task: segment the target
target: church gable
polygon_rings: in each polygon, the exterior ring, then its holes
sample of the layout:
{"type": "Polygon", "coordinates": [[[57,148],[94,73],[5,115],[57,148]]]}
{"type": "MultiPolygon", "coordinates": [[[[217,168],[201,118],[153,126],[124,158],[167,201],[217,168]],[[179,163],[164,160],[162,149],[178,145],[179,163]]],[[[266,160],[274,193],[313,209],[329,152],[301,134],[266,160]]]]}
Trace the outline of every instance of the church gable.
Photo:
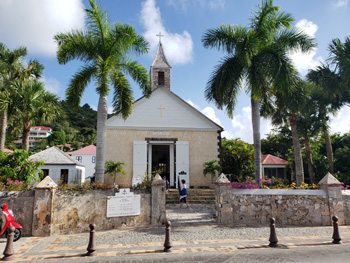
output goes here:
{"type": "Polygon", "coordinates": [[[214,131],[223,130],[221,127],[209,119],[190,105],[168,90],[164,88],[158,88],[154,90],[149,98],[143,97],[135,102],[132,113],[125,121],[119,116],[114,116],[107,120],[107,129],[136,129],[159,130],[193,130],[214,131]]]}

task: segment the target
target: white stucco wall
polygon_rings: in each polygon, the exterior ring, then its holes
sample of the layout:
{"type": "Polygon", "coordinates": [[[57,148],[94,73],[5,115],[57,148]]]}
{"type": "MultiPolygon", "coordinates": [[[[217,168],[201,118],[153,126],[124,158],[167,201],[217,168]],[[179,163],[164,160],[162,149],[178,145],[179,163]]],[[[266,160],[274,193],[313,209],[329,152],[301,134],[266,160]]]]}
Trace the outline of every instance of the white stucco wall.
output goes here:
{"type": "Polygon", "coordinates": [[[96,162],[96,154],[87,154],[73,153],[69,153],[69,156],[70,154],[72,158],[78,161],[76,158],[77,156],[81,156],[82,158],[82,159],[81,163],[85,165],[85,177],[87,177],[92,176],[95,171],[95,163],[92,162],[94,156],[96,162]]]}
{"type": "Polygon", "coordinates": [[[68,182],[71,183],[78,183],[77,178],[77,170],[81,170],[81,182],[84,182],[85,178],[85,167],[78,166],[72,165],[45,165],[40,167],[41,170],[46,169],[50,170],[49,171],[49,175],[53,181],[54,180],[57,184],[60,179],[62,169],[68,169],[68,182]]]}

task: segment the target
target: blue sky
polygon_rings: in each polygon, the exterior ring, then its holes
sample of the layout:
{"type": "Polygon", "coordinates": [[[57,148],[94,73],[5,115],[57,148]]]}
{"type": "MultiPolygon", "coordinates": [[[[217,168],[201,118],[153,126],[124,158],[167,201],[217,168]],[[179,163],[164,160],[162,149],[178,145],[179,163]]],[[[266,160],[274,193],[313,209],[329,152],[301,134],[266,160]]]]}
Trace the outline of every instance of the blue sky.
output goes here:
{"type": "MultiPolygon", "coordinates": [[[[129,23],[133,25],[139,34],[145,35],[150,44],[151,49],[148,54],[134,58],[149,69],[153,60],[158,41],[156,34],[160,32],[164,35],[162,42],[168,59],[172,67],[172,91],[201,111],[210,118],[219,123],[225,130],[223,136],[234,138],[239,137],[248,142],[252,142],[250,107],[250,98],[242,91],[232,120],[228,118],[224,112],[215,108],[214,104],[206,102],[204,95],[205,87],[211,73],[224,54],[216,50],[205,49],[201,43],[201,37],[206,29],[217,27],[222,24],[236,24],[249,26],[252,9],[256,11],[260,0],[134,0],[130,1],[120,0],[101,0],[102,7],[108,11],[110,23],[116,22],[129,23]]],[[[56,47],[52,37],[58,31],[64,32],[73,28],[84,29],[84,7],[89,8],[88,0],[0,0],[0,41],[12,49],[22,45],[27,47],[29,52],[28,60],[35,58],[44,64],[45,70],[43,80],[46,85],[46,89],[56,93],[64,100],[65,91],[71,77],[82,65],[78,62],[71,62],[63,66],[58,64],[55,55],[56,47]]],[[[309,34],[316,38],[318,46],[312,53],[306,55],[296,54],[291,54],[297,68],[302,76],[310,69],[328,57],[327,47],[332,39],[337,37],[344,41],[345,36],[350,36],[350,0],[295,0],[291,1],[283,0],[274,0],[275,5],[280,6],[282,11],[291,13],[295,19],[295,25],[303,29],[309,34]]],[[[332,117],[331,132],[350,132],[350,107],[344,107],[336,116],[332,117]]],[[[93,84],[86,89],[83,99],[82,104],[87,103],[96,109],[98,98],[93,84]]],[[[261,120],[261,136],[270,132],[271,126],[269,120],[261,120]]],[[[133,83],[136,100],[142,95],[137,85],[133,83]]],[[[111,97],[108,104],[111,105],[111,97]]]]}

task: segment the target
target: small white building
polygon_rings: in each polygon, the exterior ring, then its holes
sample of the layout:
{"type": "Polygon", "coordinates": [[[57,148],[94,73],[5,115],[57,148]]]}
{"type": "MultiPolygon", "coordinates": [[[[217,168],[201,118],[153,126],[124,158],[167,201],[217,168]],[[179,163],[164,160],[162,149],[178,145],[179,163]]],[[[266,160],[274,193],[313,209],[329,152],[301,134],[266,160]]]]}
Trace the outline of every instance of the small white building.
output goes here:
{"type": "Polygon", "coordinates": [[[29,157],[30,160],[36,160],[43,161],[44,165],[40,168],[43,172],[45,177],[49,175],[57,184],[59,180],[61,180],[66,183],[81,183],[85,181],[85,165],[77,161],[67,154],[57,148],[53,146],[53,147],[47,149],[37,153],[29,157]]]}
{"type": "Polygon", "coordinates": [[[91,177],[95,172],[96,152],[96,146],[92,144],[83,148],[70,152],[65,152],[68,154],[78,161],[79,162],[85,165],[85,171],[86,177],[91,177]]]}

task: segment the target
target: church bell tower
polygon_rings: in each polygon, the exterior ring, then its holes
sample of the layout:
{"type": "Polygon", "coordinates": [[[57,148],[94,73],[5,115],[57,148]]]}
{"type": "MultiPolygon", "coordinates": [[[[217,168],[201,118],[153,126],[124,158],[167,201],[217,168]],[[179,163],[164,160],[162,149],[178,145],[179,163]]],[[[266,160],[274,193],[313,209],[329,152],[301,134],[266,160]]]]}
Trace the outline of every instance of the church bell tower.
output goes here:
{"type": "Polygon", "coordinates": [[[152,90],[153,90],[159,87],[164,87],[170,90],[171,88],[171,67],[167,60],[162,46],[161,39],[162,36],[159,32],[159,42],[157,51],[153,62],[150,69],[150,74],[151,84],[152,90]]]}

